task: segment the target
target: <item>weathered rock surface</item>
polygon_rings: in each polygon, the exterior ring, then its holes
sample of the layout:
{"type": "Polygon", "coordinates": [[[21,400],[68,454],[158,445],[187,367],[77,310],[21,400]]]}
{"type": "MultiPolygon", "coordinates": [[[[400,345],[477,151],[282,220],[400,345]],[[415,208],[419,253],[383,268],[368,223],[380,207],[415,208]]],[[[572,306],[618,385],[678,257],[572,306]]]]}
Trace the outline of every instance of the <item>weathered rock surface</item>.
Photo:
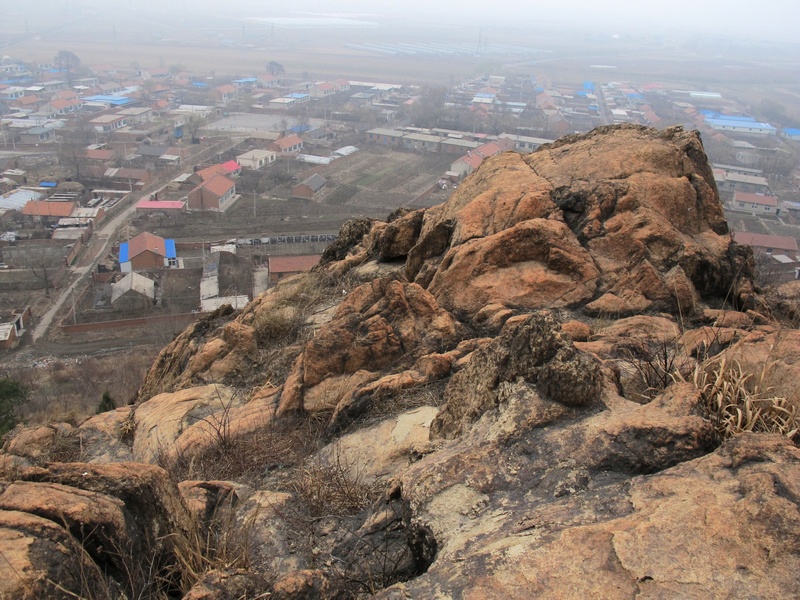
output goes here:
{"type": "Polygon", "coordinates": [[[184,331],[158,356],[134,405],[75,424],[21,429],[4,446],[0,487],[0,590],[9,596],[49,597],[55,581],[71,593],[137,594],[121,572],[127,565],[167,572],[176,560],[165,539],[241,540],[251,567],[243,572],[219,548],[200,550],[208,572],[166,583],[169,594],[204,600],[270,593],[272,598],[345,598],[367,593],[386,598],[697,598],[720,597],[793,598],[800,596],[800,450],[785,436],[742,434],[721,443],[700,390],[690,382],[692,369],[723,357],[755,376],[751,381],[794,399],[800,370],[800,335],[794,326],[776,325],[770,315],[796,316],[796,288],[781,287],[771,315],[752,284],[752,254],[729,237],[712,175],[698,133],[620,125],[561,140],[525,157],[510,152],[488,160],[439,207],[398,211],[385,221],[357,219],[346,224],[313,273],[282,282],[237,314],[225,308],[184,331]],[[246,444],[276,445],[252,449],[262,462],[230,473],[236,481],[196,480],[196,469],[236,448],[238,461],[247,463],[246,444]],[[159,467],[122,462],[130,459],[169,466],[194,465],[191,481],[174,482],[159,467]],[[108,548],[135,548],[133,561],[124,565],[108,548]]]}
{"type": "Polygon", "coordinates": [[[724,298],[731,290],[744,301],[751,290],[742,270],[747,271],[747,255],[731,243],[711,174],[697,134],[674,128],[655,134],[648,129],[632,127],[600,128],[585,136],[571,136],[524,158],[509,153],[496,160],[458,189],[444,206],[426,212],[420,240],[436,233],[440,223],[456,221],[448,247],[433,275],[430,288],[444,306],[457,310],[474,297],[463,292],[463,273],[477,276],[466,283],[480,296],[484,280],[513,280],[515,273],[531,282],[524,297],[496,297],[510,306],[532,308],[580,305],[610,292],[633,310],[691,310],[699,298],[724,298]],[[501,234],[506,237],[526,222],[547,239],[555,254],[540,249],[538,254],[526,253],[515,245],[510,255],[491,251],[501,234]],[[558,273],[575,278],[566,297],[551,292],[543,272],[551,277],[558,273]],[[480,273],[461,267],[472,255],[486,258],[480,273]]]}
{"type": "MultiPolygon", "coordinates": [[[[436,561],[425,575],[381,592],[381,598],[432,597],[494,598],[567,597],[633,598],[638,597],[763,597],[790,598],[800,593],[798,539],[800,520],[799,508],[800,451],[783,437],[742,434],[713,453],[673,467],[652,476],[607,483],[576,465],[557,478],[562,487],[553,489],[549,503],[535,489],[554,484],[543,474],[530,480],[520,463],[502,461],[497,469],[516,481],[517,495],[493,486],[481,489],[481,480],[461,478],[438,492],[430,484],[443,474],[438,468],[423,475],[429,465],[418,463],[403,481],[403,490],[411,492],[410,502],[419,504],[418,517],[435,528],[440,548],[436,561]]],[[[473,467],[478,457],[470,456],[473,467]]]]}
{"type": "Polygon", "coordinates": [[[42,598],[95,595],[111,597],[120,593],[133,594],[131,573],[165,576],[170,564],[174,565],[174,539],[189,532],[191,526],[188,513],[167,473],[160,468],[136,463],[105,465],[78,464],[54,464],[47,468],[31,468],[18,470],[14,481],[5,482],[0,489],[0,538],[5,559],[0,565],[0,588],[8,598],[42,598]]]}

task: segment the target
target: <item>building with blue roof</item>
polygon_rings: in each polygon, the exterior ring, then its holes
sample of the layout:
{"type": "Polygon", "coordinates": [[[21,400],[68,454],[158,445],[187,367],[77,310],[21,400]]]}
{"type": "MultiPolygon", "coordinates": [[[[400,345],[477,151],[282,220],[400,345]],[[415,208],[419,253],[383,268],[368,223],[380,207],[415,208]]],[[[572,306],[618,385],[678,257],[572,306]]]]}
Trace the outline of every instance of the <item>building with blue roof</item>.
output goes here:
{"type": "Polygon", "coordinates": [[[796,141],[800,141],[800,129],[794,128],[786,128],[788,129],[783,129],[782,134],[785,138],[796,141]]]}
{"type": "Polygon", "coordinates": [[[128,272],[177,267],[178,263],[175,241],[170,239],[165,239],[147,232],[143,232],[130,240],[120,244],[119,257],[120,268],[122,272],[128,272]]]}
{"type": "Polygon", "coordinates": [[[705,121],[708,126],[715,130],[723,132],[763,136],[773,135],[777,133],[777,129],[768,123],[758,122],[749,118],[735,117],[733,118],[726,116],[725,117],[713,118],[706,117],[705,121]]]}
{"type": "Polygon", "coordinates": [[[95,95],[93,96],[89,96],[82,98],[86,102],[95,102],[117,107],[121,106],[125,106],[136,101],[125,96],[103,95],[95,95]]]}

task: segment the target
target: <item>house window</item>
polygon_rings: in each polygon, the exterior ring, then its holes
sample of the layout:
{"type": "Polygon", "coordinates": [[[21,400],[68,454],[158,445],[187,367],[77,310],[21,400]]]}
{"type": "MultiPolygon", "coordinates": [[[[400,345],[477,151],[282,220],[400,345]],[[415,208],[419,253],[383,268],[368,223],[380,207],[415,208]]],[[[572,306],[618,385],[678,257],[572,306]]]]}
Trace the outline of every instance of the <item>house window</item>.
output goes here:
{"type": "Polygon", "coordinates": [[[178,266],[178,262],[177,258],[168,258],[167,265],[168,267],[173,268],[177,267],[178,266]]]}

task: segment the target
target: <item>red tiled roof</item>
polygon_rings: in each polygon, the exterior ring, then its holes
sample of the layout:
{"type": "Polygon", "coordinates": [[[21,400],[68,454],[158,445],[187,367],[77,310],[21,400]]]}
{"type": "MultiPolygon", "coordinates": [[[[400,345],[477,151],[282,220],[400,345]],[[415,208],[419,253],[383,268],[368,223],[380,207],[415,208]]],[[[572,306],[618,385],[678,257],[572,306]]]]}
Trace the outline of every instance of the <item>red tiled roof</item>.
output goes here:
{"type": "Polygon", "coordinates": [[[482,163],[484,159],[481,155],[475,154],[470,153],[463,156],[459,159],[474,169],[477,169],[482,163]]]}
{"type": "Polygon", "coordinates": [[[202,187],[219,197],[223,196],[235,186],[234,182],[222,175],[218,175],[203,183],[202,187]]]}
{"type": "Polygon", "coordinates": [[[231,173],[241,171],[241,167],[235,160],[231,160],[221,164],[221,166],[225,169],[227,173],[231,173]]]}
{"type": "Polygon", "coordinates": [[[218,164],[199,170],[196,172],[203,182],[209,181],[210,180],[218,175],[226,175],[228,172],[226,168],[221,164],[218,164]]]}
{"type": "Polygon", "coordinates": [[[273,256],[269,257],[269,270],[270,274],[275,273],[296,273],[308,271],[320,261],[320,255],[305,255],[303,256],[273,256]]]}
{"type": "Polygon", "coordinates": [[[136,204],[136,208],[147,209],[170,209],[174,210],[183,208],[185,203],[182,201],[163,201],[145,200],[141,200],[136,204]]]}
{"type": "Polygon", "coordinates": [[[280,139],[274,143],[282,150],[287,149],[299,144],[302,144],[302,140],[297,134],[292,134],[288,136],[280,139]]]}
{"type": "Polygon", "coordinates": [[[75,207],[75,203],[71,202],[59,202],[39,201],[29,200],[22,209],[22,215],[35,216],[66,217],[70,216],[75,207]]]}
{"type": "Polygon", "coordinates": [[[14,100],[14,102],[22,106],[34,104],[40,102],[40,98],[35,95],[27,95],[14,100]]]}
{"type": "Polygon", "coordinates": [[[165,239],[147,232],[144,232],[129,240],[129,260],[147,250],[151,251],[161,256],[166,256],[165,239]]]}
{"type": "Polygon", "coordinates": [[[787,236],[778,236],[747,232],[733,231],[733,238],[737,243],[762,248],[773,248],[783,250],[798,251],[797,239],[787,236]]]}
{"type": "Polygon", "coordinates": [[[233,85],[229,84],[226,84],[219,86],[215,89],[220,92],[220,94],[232,93],[236,93],[236,89],[233,85]]]}
{"type": "Polygon", "coordinates": [[[778,203],[778,198],[774,196],[767,196],[753,193],[735,192],[734,195],[734,202],[739,202],[752,203],[766,206],[777,207],[778,203]]]}
{"type": "Polygon", "coordinates": [[[65,109],[80,103],[70,99],[55,99],[51,101],[50,100],[49,105],[58,110],[65,109]]]}
{"type": "Polygon", "coordinates": [[[94,160],[106,161],[111,160],[114,156],[114,151],[107,149],[88,149],[84,152],[87,159],[94,160]]]}

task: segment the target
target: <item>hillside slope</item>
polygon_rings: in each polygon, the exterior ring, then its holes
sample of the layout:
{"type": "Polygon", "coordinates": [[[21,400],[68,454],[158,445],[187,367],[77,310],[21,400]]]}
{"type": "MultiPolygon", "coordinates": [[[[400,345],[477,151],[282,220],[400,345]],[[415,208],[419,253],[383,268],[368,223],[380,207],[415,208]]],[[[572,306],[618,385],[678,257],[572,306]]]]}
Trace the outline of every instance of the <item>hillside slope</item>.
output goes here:
{"type": "Polygon", "coordinates": [[[800,331],[773,320],[753,283],[751,250],[732,242],[698,133],[618,125],[563,139],[527,156],[507,153],[487,161],[440,207],[394,213],[386,221],[356,220],[347,223],[314,272],[280,283],[239,313],[223,309],[187,329],[159,354],[134,404],[72,425],[17,430],[3,448],[7,479],[0,488],[0,591],[7,594],[116,593],[132,598],[154,572],[149,589],[185,599],[253,597],[269,591],[273,598],[472,598],[797,597],[800,593],[800,451],[792,440],[794,401],[773,399],[793,391],[800,369],[800,331]],[[739,406],[728,391],[710,387],[715,377],[754,401],[739,406]],[[760,395],[738,371],[762,374],[760,395]]]}

